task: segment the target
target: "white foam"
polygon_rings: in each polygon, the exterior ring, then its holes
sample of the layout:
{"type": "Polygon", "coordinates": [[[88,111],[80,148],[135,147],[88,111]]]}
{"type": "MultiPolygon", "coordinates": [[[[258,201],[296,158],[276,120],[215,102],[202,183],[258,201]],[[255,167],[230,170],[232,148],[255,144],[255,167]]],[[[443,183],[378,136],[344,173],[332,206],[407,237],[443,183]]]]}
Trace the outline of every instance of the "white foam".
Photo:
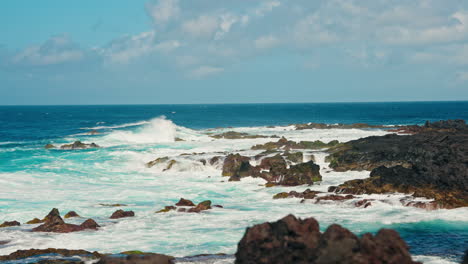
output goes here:
{"type": "MultiPolygon", "coordinates": [[[[79,129],[88,130],[92,130],[107,129],[111,129],[122,128],[138,126],[144,125],[149,123],[149,121],[141,121],[139,122],[128,123],[124,124],[111,126],[104,126],[86,127],[81,128],[79,129]]],[[[104,122],[98,122],[98,124],[102,123],[106,123],[104,122]]]]}
{"type": "Polygon", "coordinates": [[[125,144],[140,144],[157,143],[161,143],[174,142],[176,133],[176,125],[172,121],[168,120],[164,117],[159,117],[154,119],[153,119],[148,122],[144,123],[144,126],[133,131],[115,131],[96,140],[96,142],[102,142],[103,145],[108,144],[112,145],[125,144]]]}

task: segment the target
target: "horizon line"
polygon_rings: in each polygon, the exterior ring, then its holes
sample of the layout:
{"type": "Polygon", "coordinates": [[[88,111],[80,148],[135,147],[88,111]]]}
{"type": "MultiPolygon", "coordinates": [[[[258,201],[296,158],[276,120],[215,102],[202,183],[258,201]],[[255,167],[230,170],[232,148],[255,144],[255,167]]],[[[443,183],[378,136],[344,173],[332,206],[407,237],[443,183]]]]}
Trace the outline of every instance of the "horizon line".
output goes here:
{"type": "Polygon", "coordinates": [[[251,103],[153,103],[155,104],[147,103],[113,103],[91,104],[0,104],[0,107],[9,106],[135,106],[166,105],[258,105],[281,104],[341,104],[356,104],[363,103],[361,104],[370,103],[415,103],[448,102],[446,103],[455,102],[468,102],[468,100],[410,100],[406,101],[402,101],[336,101],[314,102],[285,102],[251,103]]]}

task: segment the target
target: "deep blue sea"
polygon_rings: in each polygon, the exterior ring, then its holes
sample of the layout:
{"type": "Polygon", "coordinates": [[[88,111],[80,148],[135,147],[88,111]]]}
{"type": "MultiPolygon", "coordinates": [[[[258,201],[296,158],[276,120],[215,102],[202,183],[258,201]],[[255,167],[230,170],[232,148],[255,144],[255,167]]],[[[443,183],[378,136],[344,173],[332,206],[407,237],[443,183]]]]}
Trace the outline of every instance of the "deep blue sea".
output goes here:
{"type": "MultiPolygon", "coordinates": [[[[428,211],[400,206],[397,202],[400,196],[391,197],[365,211],[345,204],[300,204],[296,199],[274,200],[270,196],[281,191],[304,189],[308,187],[289,187],[261,188],[256,178],[233,184],[222,181],[219,166],[203,166],[196,160],[213,156],[220,152],[240,152],[254,155],[249,146],[270,141],[266,139],[242,140],[215,140],[209,137],[210,133],[235,131],[269,135],[281,135],[293,140],[337,140],[344,141],[372,135],[382,135],[387,133],[379,129],[323,130],[293,131],[289,124],[312,122],[334,124],[366,123],[376,125],[422,124],[427,120],[468,119],[468,102],[400,102],[396,103],[319,103],[297,104],[155,105],[35,106],[0,106],[0,222],[15,220],[22,222],[45,215],[54,206],[63,212],[71,210],[95,219],[103,226],[102,230],[64,235],[39,235],[29,232],[29,225],[8,229],[0,229],[0,241],[6,240],[11,242],[0,247],[0,256],[19,249],[37,247],[57,247],[80,248],[114,253],[126,250],[142,250],[182,256],[206,253],[233,253],[245,227],[265,221],[275,220],[289,213],[304,217],[314,216],[320,221],[322,229],[332,223],[339,223],[357,233],[374,232],[383,227],[396,229],[409,244],[412,252],[428,263],[451,263],[460,259],[468,245],[468,209],[428,211]],[[207,214],[193,215],[171,213],[157,216],[154,211],[177,201],[181,197],[197,200],[210,199],[226,207],[207,214]],[[137,213],[137,218],[116,223],[106,218],[115,208],[101,207],[99,203],[124,203],[137,213]],[[57,145],[72,142],[76,140],[98,143],[103,148],[84,150],[45,150],[44,145],[50,143],[57,145]],[[146,168],[145,163],[156,158],[166,156],[172,157],[179,162],[170,172],[160,168],[146,168]],[[88,135],[89,130],[97,130],[99,135],[88,135]],[[195,153],[193,157],[180,155],[184,153],[195,153]],[[183,138],[183,142],[174,142],[175,137],[183,138]]],[[[332,172],[324,176],[324,182],[315,188],[321,190],[349,179],[368,177],[368,172],[332,172]]],[[[328,166],[321,159],[325,154],[315,153],[323,170],[328,166]]]]}

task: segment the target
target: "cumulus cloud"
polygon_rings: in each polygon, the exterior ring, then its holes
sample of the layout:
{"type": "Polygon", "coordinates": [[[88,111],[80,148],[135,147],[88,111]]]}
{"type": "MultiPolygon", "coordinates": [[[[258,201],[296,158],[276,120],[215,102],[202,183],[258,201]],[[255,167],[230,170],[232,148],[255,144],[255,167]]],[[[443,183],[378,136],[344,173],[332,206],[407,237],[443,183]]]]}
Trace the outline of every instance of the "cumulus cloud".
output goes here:
{"type": "Polygon", "coordinates": [[[52,65],[79,61],[83,59],[86,53],[81,49],[72,41],[68,35],[58,35],[52,37],[40,45],[35,45],[28,47],[14,56],[11,61],[13,64],[22,65],[39,66],[52,65]]]}
{"type": "Polygon", "coordinates": [[[219,23],[218,22],[218,18],[213,16],[203,15],[202,15],[198,17],[198,18],[187,21],[182,24],[182,29],[184,32],[189,34],[195,37],[209,37],[213,36],[213,35],[218,28],[219,23]]]}
{"type": "Polygon", "coordinates": [[[155,31],[148,31],[132,36],[125,36],[119,39],[112,41],[109,45],[102,49],[101,48],[101,53],[107,61],[112,62],[110,63],[124,64],[148,54],[154,51],[156,47],[155,42],[155,31]]]}

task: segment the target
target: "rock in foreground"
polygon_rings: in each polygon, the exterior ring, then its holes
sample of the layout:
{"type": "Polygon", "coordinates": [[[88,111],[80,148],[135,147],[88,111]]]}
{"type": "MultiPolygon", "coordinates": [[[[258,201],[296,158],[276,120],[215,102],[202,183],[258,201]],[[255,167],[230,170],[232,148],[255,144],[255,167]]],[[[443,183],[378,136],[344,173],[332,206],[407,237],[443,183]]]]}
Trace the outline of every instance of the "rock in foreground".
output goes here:
{"type": "Polygon", "coordinates": [[[332,263],[355,264],[414,264],[419,263],[412,260],[408,247],[396,231],[389,229],[382,229],[374,236],[368,233],[359,238],[348,230],[336,224],[330,225],[324,233],[320,232],[318,223],[314,218],[298,219],[291,214],[276,222],[259,224],[247,229],[238,245],[235,264],[265,264],[269,263],[284,264],[294,263],[299,264],[328,264],[332,263]]]}

